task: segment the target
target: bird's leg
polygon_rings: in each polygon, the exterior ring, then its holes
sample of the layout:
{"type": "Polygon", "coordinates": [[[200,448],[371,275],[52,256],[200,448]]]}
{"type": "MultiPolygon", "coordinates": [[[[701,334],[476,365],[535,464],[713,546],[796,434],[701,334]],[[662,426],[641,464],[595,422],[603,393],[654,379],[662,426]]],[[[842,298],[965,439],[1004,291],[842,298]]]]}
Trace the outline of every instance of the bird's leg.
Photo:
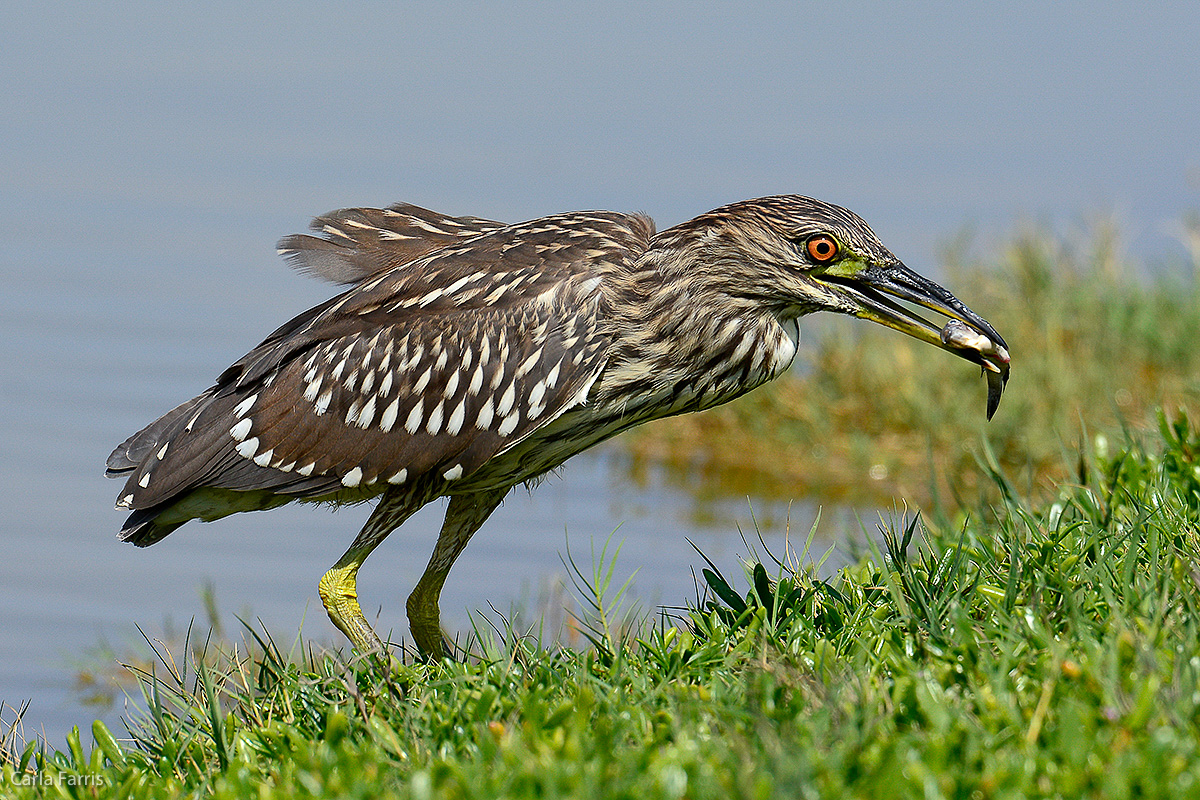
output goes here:
{"type": "Polygon", "coordinates": [[[507,492],[506,488],[477,493],[451,496],[439,538],[427,567],[407,601],[407,612],[413,637],[420,650],[429,658],[438,659],[446,654],[440,622],[439,597],[446,578],[454,562],[474,534],[500,503],[507,492]]]}
{"type": "Polygon", "coordinates": [[[411,494],[389,489],[383,496],[354,542],[334,566],[325,573],[319,582],[318,591],[323,604],[331,620],[349,639],[361,653],[382,652],[385,646],[365,618],[357,599],[356,576],[359,568],[375,547],[423,504],[414,501],[411,494]]]}

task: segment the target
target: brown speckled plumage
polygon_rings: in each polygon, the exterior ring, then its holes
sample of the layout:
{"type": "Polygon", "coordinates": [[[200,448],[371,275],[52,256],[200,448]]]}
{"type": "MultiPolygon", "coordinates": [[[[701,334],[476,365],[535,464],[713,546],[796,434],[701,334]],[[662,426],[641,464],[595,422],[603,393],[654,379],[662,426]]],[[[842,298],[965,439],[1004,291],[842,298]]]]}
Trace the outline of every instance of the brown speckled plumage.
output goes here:
{"type": "Polygon", "coordinates": [[[288,322],[219,376],[215,385],[128,439],[108,458],[109,475],[128,476],[117,506],[133,510],[120,537],[145,547],[192,518],[214,519],[239,511],[270,508],[296,498],[352,502],[383,494],[380,506],[343,560],[349,575],[322,581],[322,597],[335,621],[360,647],[376,643],[354,620],[353,572],[374,546],[416,509],[440,495],[453,497],[439,549],[408,606],[419,645],[435,653],[436,598],[450,564],[512,485],[536,478],[581,450],[644,421],[722,404],[783,373],[795,355],[798,317],[822,309],[865,316],[937,343],[879,292],[927,306],[968,323],[996,347],[988,357],[967,349],[955,352],[1007,378],[1007,350],[997,332],[941,288],[908,271],[852,212],[807,198],[784,195],[729,205],[657,234],[648,217],[606,212],[569,212],[511,226],[473,217],[448,217],[412,205],[335,211],[313,222],[320,236],[296,235],[281,240],[280,250],[297,268],[351,288],[288,322]],[[819,264],[805,253],[804,243],[817,234],[836,240],[839,259],[819,264]],[[335,582],[353,601],[353,610],[336,612],[327,596],[335,582]]]}

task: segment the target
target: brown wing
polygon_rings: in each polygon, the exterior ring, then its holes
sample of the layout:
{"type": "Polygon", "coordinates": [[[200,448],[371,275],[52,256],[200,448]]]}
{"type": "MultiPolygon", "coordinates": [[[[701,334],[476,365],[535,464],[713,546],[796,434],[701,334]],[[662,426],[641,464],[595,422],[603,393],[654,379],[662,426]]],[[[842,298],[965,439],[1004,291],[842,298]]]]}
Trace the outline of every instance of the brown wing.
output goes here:
{"type": "Polygon", "coordinates": [[[310,227],[326,238],[302,234],[286,237],[279,242],[278,251],[299,271],[340,284],[354,284],[382,271],[409,263],[433,251],[504,227],[503,223],[468,216],[452,217],[410,204],[397,204],[385,209],[353,208],[336,210],[316,218],[310,227]]]}
{"type": "Polygon", "coordinates": [[[607,341],[597,333],[603,275],[630,268],[653,234],[649,220],[617,214],[585,213],[557,216],[496,230],[436,251],[408,265],[386,271],[284,325],[222,375],[213,389],[150,427],[154,442],[126,443],[127,451],[147,454],[130,475],[119,504],[141,510],[201,486],[315,496],[345,487],[402,482],[433,471],[449,480],[469,475],[491,458],[581,401],[604,363],[607,341]]]}

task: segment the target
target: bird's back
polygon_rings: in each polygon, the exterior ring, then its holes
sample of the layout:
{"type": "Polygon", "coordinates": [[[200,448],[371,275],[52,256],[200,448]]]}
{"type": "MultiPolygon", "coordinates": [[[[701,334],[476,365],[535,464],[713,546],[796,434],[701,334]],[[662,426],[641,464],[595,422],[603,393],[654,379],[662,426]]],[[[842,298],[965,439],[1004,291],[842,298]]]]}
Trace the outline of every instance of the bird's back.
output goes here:
{"type": "Polygon", "coordinates": [[[353,209],[330,213],[313,223],[325,238],[303,235],[284,238],[280,249],[301,269],[335,281],[357,280],[350,289],[289,321],[219,376],[214,386],[160,418],[119,446],[108,459],[109,475],[128,475],[117,505],[135,510],[121,536],[140,544],[155,542],[192,514],[206,518],[277,504],[291,497],[358,499],[427,475],[450,486],[580,402],[604,364],[608,341],[598,325],[605,276],[629,270],[647,246],[654,229],[646,218],[598,211],[560,215],[511,226],[471,217],[451,218],[411,206],[388,209],[353,209]]]}

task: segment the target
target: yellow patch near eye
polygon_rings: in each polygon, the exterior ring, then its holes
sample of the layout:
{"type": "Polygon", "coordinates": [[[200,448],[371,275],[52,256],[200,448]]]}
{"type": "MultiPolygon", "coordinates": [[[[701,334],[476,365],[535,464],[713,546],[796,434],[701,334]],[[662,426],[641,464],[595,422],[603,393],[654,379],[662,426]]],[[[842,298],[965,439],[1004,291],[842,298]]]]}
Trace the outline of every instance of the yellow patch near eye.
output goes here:
{"type": "Polygon", "coordinates": [[[836,277],[849,278],[856,276],[868,267],[865,263],[856,259],[844,259],[821,269],[820,274],[836,277]]]}

